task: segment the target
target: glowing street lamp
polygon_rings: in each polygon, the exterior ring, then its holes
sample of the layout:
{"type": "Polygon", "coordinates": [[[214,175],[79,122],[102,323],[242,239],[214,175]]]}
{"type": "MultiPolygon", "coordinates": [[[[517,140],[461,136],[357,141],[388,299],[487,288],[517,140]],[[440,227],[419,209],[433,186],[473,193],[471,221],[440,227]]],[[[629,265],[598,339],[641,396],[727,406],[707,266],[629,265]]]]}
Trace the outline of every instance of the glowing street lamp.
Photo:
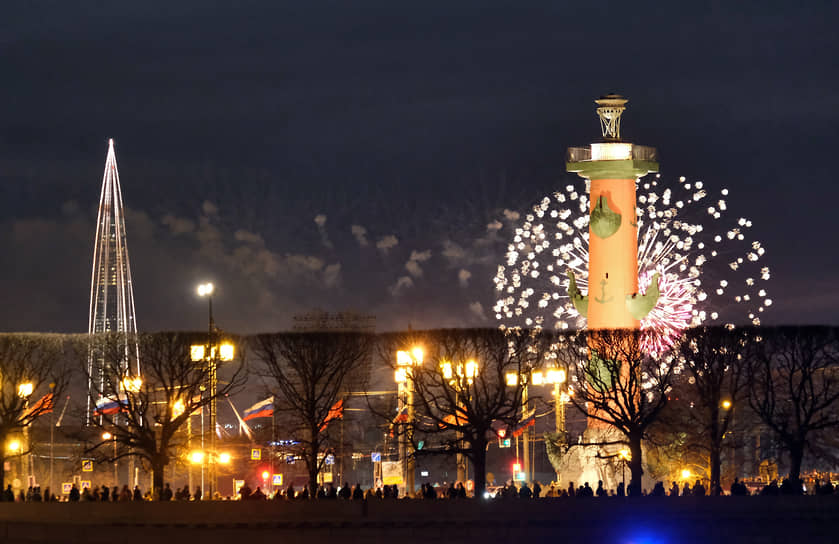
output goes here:
{"type": "Polygon", "coordinates": [[[204,361],[205,359],[206,346],[202,345],[192,345],[190,348],[190,355],[191,361],[195,362],[204,361]]]}
{"type": "Polygon", "coordinates": [[[122,382],[122,386],[124,390],[132,393],[138,393],[142,387],[143,381],[139,376],[134,377],[127,377],[123,378],[122,382]]]}
{"type": "Polygon", "coordinates": [[[546,379],[547,383],[557,385],[565,383],[567,378],[565,369],[553,368],[548,368],[546,375],[546,379]]]}
{"type": "Polygon", "coordinates": [[[631,459],[631,454],[630,450],[623,448],[618,453],[618,457],[623,461],[622,468],[622,482],[625,489],[625,473],[626,465],[631,459]]]}
{"type": "Polygon", "coordinates": [[[182,399],[178,399],[173,403],[172,408],[172,414],[174,418],[178,417],[184,413],[185,409],[185,404],[182,399]]]}
{"type": "Polygon", "coordinates": [[[220,453],[218,457],[218,462],[221,464],[229,464],[231,461],[231,455],[228,453],[220,453]]]}
{"type": "Polygon", "coordinates": [[[468,385],[471,385],[479,372],[479,365],[475,360],[469,359],[465,364],[461,363],[454,365],[450,361],[446,360],[441,361],[440,366],[441,373],[444,379],[448,381],[453,385],[459,385],[455,383],[455,376],[461,380],[465,379],[468,385]]]}
{"type": "Polygon", "coordinates": [[[418,366],[422,365],[424,358],[424,350],[420,347],[414,347],[409,351],[397,350],[397,366],[418,366]]]}
{"type": "Polygon", "coordinates": [[[202,451],[193,451],[190,455],[190,463],[199,465],[203,464],[205,457],[205,453],[202,451]]]}
{"type": "Polygon", "coordinates": [[[477,377],[478,371],[478,365],[476,361],[472,360],[468,360],[465,365],[465,376],[469,381],[471,385],[473,378],[477,377]]]}
{"type": "Polygon", "coordinates": [[[686,468],[685,468],[683,469],[682,469],[680,474],[682,480],[688,480],[691,478],[692,474],[690,470],[686,468]]]}
{"type": "Polygon", "coordinates": [[[228,362],[233,360],[235,356],[235,348],[233,344],[229,342],[224,342],[217,346],[210,346],[209,351],[205,345],[190,345],[190,357],[191,361],[196,362],[207,361],[213,359],[219,360],[224,362],[228,362]]]}
{"type": "Polygon", "coordinates": [[[197,294],[202,297],[207,296],[212,296],[214,291],[214,287],[213,283],[207,282],[209,283],[199,284],[197,287],[197,294]]]}
{"type": "Polygon", "coordinates": [[[18,396],[22,398],[26,398],[32,395],[34,388],[33,383],[29,382],[19,384],[18,389],[18,396]]]}
{"type": "MultiPolygon", "coordinates": [[[[16,455],[22,453],[22,447],[21,443],[17,440],[11,440],[7,445],[7,450],[12,454],[16,455]]],[[[21,454],[19,468],[21,476],[23,473],[23,457],[21,454]]]]}
{"type": "Polygon", "coordinates": [[[228,362],[234,360],[234,345],[228,342],[224,342],[219,347],[219,359],[224,362],[228,362]]]}
{"type": "Polygon", "coordinates": [[[721,404],[722,408],[726,410],[728,410],[731,408],[732,404],[730,400],[726,399],[721,404]]]}

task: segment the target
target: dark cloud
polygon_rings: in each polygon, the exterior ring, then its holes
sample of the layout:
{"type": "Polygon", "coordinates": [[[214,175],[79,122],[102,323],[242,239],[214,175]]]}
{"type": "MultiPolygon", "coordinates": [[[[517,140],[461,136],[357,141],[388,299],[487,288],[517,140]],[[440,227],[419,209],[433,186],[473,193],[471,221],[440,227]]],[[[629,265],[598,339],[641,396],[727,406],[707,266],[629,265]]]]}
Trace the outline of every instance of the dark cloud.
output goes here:
{"type": "Polygon", "coordinates": [[[376,312],[380,328],[485,324],[495,297],[491,280],[516,220],[533,203],[574,178],[564,173],[564,149],[597,136],[591,98],[615,90],[631,98],[623,129],[633,141],[659,146],[664,177],[686,176],[731,189],[731,212],[752,218],[773,270],[774,305],[764,322],[836,322],[839,293],[826,278],[839,264],[832,248],[833,215],[822,212],[836,197],[832,159],[836,138],[835,3],[789,4],[780,2],[664,5],[659,2],[576,3],[472,1],[435,5],[384,2],[232,3],[210,2],[109,4],[86,10],[67,3],[19,3],[6,9],[0,25],[0,69],[6,76],[0,94],[0,239],[8,265],[0,269],[0,329],[80,331],[86,327],[95,215],[108,137],[115,137],[127,218],[139,323],[144,329],[189,328],[203,320],[203,305],[192,294],[198,281],[216,281],[220,320],[243,332],[290,326],[290,315],[311,307],[376,312]]]}

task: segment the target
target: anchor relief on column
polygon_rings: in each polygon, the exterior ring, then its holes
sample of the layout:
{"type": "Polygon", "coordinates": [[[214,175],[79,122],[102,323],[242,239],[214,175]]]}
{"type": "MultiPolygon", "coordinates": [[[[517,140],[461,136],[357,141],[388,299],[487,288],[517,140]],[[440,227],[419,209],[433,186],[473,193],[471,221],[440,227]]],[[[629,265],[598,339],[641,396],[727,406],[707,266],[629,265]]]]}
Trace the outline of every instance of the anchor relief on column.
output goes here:
{"type": "MultiPolygon", "coordinates": [[[[633,318],[639,320],[644,319],[657,304],[660,294],[658,282],[661,274],[657,272],[652,277],[649,286],[644,294],[637,293],[626,295],[625,300],[626,309],[633,318]]],[[[582,294],[577,285],[574,273],[569,269],[567,273],[569,279],[568,294],[577,312],[584,317],[588,317],[589,296],[582,294]]],[[[608,282],[604,279],[600,283],[600,295],[595,297],[595,301],[601,304],[613,301],[613,297],[607,293],[608,282]]]]}

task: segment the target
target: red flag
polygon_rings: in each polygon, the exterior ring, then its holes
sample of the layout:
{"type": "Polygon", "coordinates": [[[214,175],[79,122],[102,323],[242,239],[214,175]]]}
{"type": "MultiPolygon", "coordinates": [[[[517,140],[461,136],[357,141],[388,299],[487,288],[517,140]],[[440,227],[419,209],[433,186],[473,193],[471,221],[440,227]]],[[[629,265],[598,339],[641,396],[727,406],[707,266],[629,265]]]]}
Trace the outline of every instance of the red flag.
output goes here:
{"type": "Polygon", "coordinates": [[[24,417],[28,417],[33,414],[38,416],[53,412],[55,402],[53,393],[48,393],[41,398],[29,407],[24,414],[24,417]]]}
{"type": "Polygon", "coordinates": [[[468,416],[462,408],[458,407],[455,414],[449,414],[443,417],[443,422],[438,425],[440,429],[450,426],[456,426],[464,424],[468,422],[468,416]]]}
{"type": "Polygon", "coordinates": [[[320,429],[321,432],[327,427],[328,423],[335,419],[339,419],[343,417],[343,408],[344,400],[340,399],[331,407],[320,429]]]}
{"type": "Polygon", "coordinates": [[[521,420],[517,426],[512,432],[512,437],[518,437],[523,434],[525,429],[531,426],[535,426],[535,411],[531,411],[528,415],[521,420]]]}

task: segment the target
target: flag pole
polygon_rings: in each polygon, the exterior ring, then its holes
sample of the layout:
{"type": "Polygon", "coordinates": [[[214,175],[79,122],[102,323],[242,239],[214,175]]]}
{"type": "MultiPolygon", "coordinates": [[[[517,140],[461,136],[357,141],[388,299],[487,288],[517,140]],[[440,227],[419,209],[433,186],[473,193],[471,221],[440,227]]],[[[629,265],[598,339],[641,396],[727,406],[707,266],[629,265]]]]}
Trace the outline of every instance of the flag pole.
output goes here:
{"type": "MultiPolygon", "coordinates": [[[[275,424],[275,419],[274,410],[272,409],[271,419],[273,424],[271,425],[272,431],[272,438],[270,447],[271,457],[271,467],[272,483],[275,469],[274,470],[275,450],[276,441],[275,424]]],[[[311,495],[311,489],[310,492],[311,495]]]]}
{"type": "MultiPolygon", "coordinates": [[[[50,454],[49,477],[49,487],[51,494],[54,490],[53,483],[54,452],[54,438],[55,418],[55,414],[54,409],[51,413],[50,434],[50,454]]],[[[49,501],[49,496],[44,499],[49,501]]]]}

